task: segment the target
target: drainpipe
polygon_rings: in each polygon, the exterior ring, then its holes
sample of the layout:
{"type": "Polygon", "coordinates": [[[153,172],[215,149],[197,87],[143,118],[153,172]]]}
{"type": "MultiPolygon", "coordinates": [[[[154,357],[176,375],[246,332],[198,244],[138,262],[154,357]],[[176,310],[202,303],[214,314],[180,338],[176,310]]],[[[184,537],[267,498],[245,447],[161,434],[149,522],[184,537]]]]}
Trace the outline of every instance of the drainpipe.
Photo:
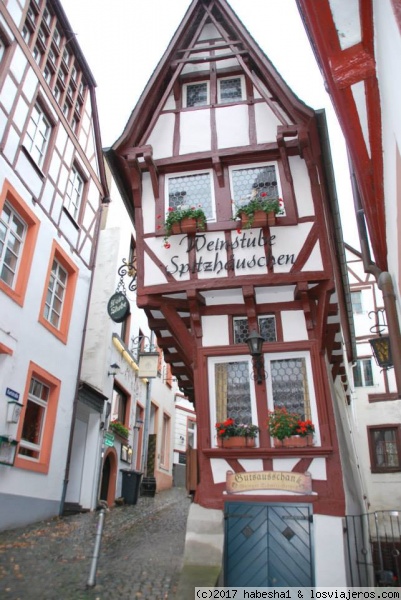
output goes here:
{"type": "Polygon", "coordinates": [[[349,157],[351,176],[351,181],[360,242],[362,259],[365,272],[371,274],[375,277],[378,287],[382,292],[384,305],[391,347],[397,391],[401,398],[401,336],[396,303],[396,297],[391,275],[386,271],[381,271],[377,265],[372,261],[369,244],[364,213],[352,163],[349,157]]]}

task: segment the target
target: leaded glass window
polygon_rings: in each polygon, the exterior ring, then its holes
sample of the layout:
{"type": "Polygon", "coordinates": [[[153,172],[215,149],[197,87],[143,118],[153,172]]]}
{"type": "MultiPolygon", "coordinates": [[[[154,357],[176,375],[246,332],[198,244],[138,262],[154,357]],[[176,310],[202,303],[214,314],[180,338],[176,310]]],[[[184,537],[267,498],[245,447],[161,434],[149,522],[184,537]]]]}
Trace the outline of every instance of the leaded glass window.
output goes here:
{"type": "Polygon", "coordinates": [[[185,107],[191,107],[207,105],[209,103],[208,94],[208,82],[202,82],[198,83],[188,84],[185,87],[185,107]]]}
{"type": "Polygon", "coordinates": [[[303,419],[311,419],[311,411],[305,358],[301,357],[287,358],[281,358],[270,361],[270,371],[274,408],[286,408],[288,412],[297,414],[303,419]]]}
{"type": "MultiPolygon", "coordinates": [[[[275,164],[257,166],[236,168],[231,170],[231,175],[232,195],[234,202],[236,208],[247,204],[256,196],[260,196],[262,192],[267,194],[266,199],[279,199],[280,195],[280,188],[275,164]]],[[[277,216],[285,216],[284,204],[277,216]]]]}
{"type": "Polygon", "coordinates": [[[238,361],[234,362],[215,363],[215,382],[216,404],[216,422],[223,421],[228,418],[232,418],[238,424],[252,423],[249,367],[249,361],[238,361]]]}
{"type": "MultiPolygon", "coordinates": [[[[275,317],[273,316],[262,316],[258,317],[259,331],[264,340],[268,342],[275,342],[277,339],[275,317]]],[[[249,335],[248,321],[246,317],[234,317],[233,323],[234,331],[234,343],[245,343],[249,335]]]]}
{"type": "Polygon", "coordinates": [[[230,102],[234,102],[242,99],[242,82],[241,77],[236,77],[232,78],[225,78],[219,80],[219,99],[221,103],[230,102]]]}
{"type": "Polygon", "coordinates": [[[169,208],[198,207],[202,208],[208,220],[214,219],[212,196],[212,180],[211,175],[208,171],[207,173],[199,173],[191,175],[184,175],[168,178],[168,186],[169,208]]]}

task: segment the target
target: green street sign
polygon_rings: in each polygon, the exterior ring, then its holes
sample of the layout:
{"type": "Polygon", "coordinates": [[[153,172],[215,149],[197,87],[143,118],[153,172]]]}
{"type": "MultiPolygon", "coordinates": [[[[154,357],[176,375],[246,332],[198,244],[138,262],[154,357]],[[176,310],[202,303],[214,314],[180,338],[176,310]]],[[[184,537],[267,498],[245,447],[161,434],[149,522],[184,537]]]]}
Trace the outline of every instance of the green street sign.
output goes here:
{"type": "Polygon", "coordinates": [[[113,433],[107,432],[105,432],[104,435],[104,441],[105,445],[109,447],[113,447],[114,445],[114,441],[115,437],[113,433]]]}

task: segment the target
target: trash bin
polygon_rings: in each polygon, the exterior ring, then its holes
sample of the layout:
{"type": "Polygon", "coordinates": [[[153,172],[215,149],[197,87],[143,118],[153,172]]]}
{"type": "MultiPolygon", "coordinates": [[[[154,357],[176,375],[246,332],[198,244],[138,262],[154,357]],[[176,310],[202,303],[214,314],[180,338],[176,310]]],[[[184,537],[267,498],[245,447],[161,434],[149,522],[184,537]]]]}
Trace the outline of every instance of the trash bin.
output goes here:
{"type": "Polygon", "coordinates": [[[122,496],[126,504],[132,505],[136,504],[138,499],[142,473],[137,471],[125,469],[121,469],[122,475],[122,496]]]}

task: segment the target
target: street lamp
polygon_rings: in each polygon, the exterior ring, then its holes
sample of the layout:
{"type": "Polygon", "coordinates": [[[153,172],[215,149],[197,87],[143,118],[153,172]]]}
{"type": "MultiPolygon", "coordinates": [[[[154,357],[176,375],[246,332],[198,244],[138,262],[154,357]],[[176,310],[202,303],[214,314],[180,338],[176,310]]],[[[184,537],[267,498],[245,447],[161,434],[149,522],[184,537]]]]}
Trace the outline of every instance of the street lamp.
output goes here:
{"type": "Polygon", "coordinates": [[[373,333],[377,333],[378,336],[369,340],[376,362],[381,369],[388,370],[394,366],[393,361],[389,335],[382,336],[382,332],[388,327],[385,321],[385,316],[384,309],[377,309],[379,310],[369,312],[368,315],[371,319],[371,314],[375,314],[376,323],[369,329],[373,333]],[[380,323],[380,315],[383,321],[384,322],[380,323]]]}
{"type": "Polygon", "coordinates": [[[250,333],[246,341],[248,346],[250,355],[252,356],[253,362],[254,373],[255,373],[257,383],[260,384],[268,377],[264,369],[264,366],[262,354],[262,349],[264,338],[254,330],[250,332],[250,333]]]}

